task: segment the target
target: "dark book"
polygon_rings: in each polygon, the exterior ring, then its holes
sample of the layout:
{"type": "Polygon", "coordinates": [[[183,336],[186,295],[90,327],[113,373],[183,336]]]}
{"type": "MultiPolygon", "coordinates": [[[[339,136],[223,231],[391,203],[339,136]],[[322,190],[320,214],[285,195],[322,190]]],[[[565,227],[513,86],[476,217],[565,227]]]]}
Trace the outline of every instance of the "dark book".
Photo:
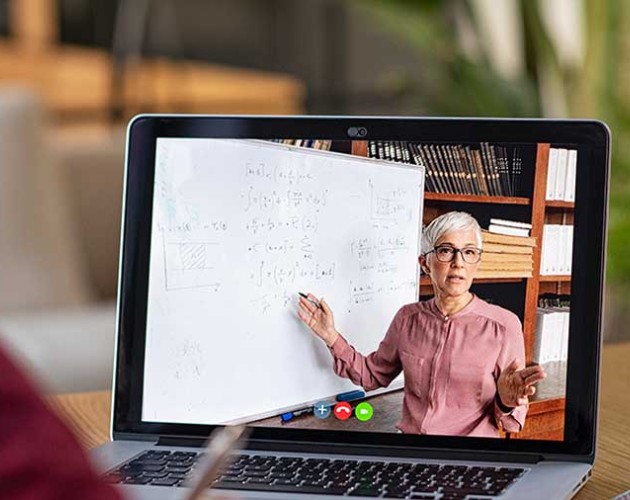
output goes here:
{"type": "Polygon", "coordinates": [[[378,159],[384,160],[385,158],[385,154],[383,141],[377,141],[377,154],[378,159]]]}
{"type": "Polygon", "coordinates": [[[486,157],[488,160],[488,171],[490,180],[490,184],[492,188],[491,192],[492,192],[494,196],[502,196],[501,189],[499,185],[499,174],[497,171],[497,164],[489,144],[486,142],[481,144],[486,151],[486,157]]]}
{"type": "Polygon", "coordinates": [[[448,193],[456,193],[456,187],[454,183],[453,175],[451,170],[445,161],[441,154],[440,147],[441,146],[433,144],[435,145],[430,145],[430,148],[434,157],[436,164],[440,170],[444,172],[446,183],[448,193]]]}
{"type": "Polygon", "coordinates": [[[515,155],[515,160],[513,166],[513,181],[514,185],[513,190],[513,196],[518,196],[520,193],[521,176],[522,168],[522,153],[520,149],[516,148],[515,155]]]}
{"type": "Polygon", "coordinates": [[[445,164],[447,165],[450,172],[453,180],[453,184],[458,194],[464,194],[464,187],[461,182],[461,179],[459,174],[459,170],[456,166],[451,159],[451,157],[448,153],[449,146],[441,145],[439,149],[445,164]]]}
{"type": "Polygon", "coordinates": [[[455,146],[451,145],[446,146],[446,152],[450,162],[453,166],[457,173],[460,190],[461,194],[471,194],[466,179],[466,173],[463,167],[459,161],[455,154],[455,146]]]}
{"type": "Polygon", "coordinates": [[[416,145],[412,143],[407,143],[408,151],[412,160],[412,163],[425,168],[425,191],[433,192],[437,192],[433,179],[432,172],[423,160],[417,149],[416,145]]]}
{"type": "Polygon", "coordinates": [[[401,141],[401,145],[403,156],[403,161],[406,163],[412,163],[412,161],[410,153],[408,146],[409,143],[406,141],[402,142],[401,141]]]}
{"type": "Polygon", "coordinates": [[[455,193],[456,191],[452,181],[452,177],[451,173],[443,161],[438,153],[436,145],[429,145],[428,148],[429,153],[434,164],[439,173],[440,178],[443,180],[443,185],[445,189],[444,193],[455,193]]]}
{"type": "Polygon", "coordinates": [[[471,148],[467,145],[468,146],[461,147],[461,150],[467,164],[468,164],[471,171],[471,176],[473,183],[473,188],[476,195],[482,195],[481,186],[481,181],[474,157],[473,156],[471,148]]]}
{"type": "Polygon", "coordinates": [[[480,190],[480,194],[486,196],[491,195],[486,180],[486,176],[483,164],[480,150],[470,148],[470,152],[477,172],[477,177],[479,184],[480,190]]]}
{"type": "Polygon", "coordinates": [[[494,196],[501,196],[501,189],[499,185],[499,175],[497,171],[497,166],[496,161],[494,157],[490,148],[490,144],[486,143],[482,143],[482,147],[486,150],[486,157],[488,161],[488,176],[490,179],[491,192],[492,192],[494,196]]]}
{"type": "Polygon", "coordinates": [[[470,193],[474,195],[479,195],[480,193],[477,182],[477,175],[469,155],[467,155],[465,149],[461,144],[456,147],[456,151],[460,160],[466,172],[466,176],[469,185],[470,193]]]}
{"type": "Polygon", "coordinates": [[[438,193],[445,193],[449,192],[447,187],[443,172],[437,168],[435,164],[434,159],[430,151],[429,146],[425,145],[418,145],[419,149],[421,152],[423,159],[430,167],[433,172],[433,177],[438,193]]]}
{"type": "Polygon", "coordinates": [[[503,189],[502,181],[501,176],[501,168],[495,147],[492,145],[488,145],[488,146],[492,160],[495,182],[496,189],[500,196],[507,196],[507,191],[503,189]]]}
{"type": "Polygon", "coordinates": [[[481,159],[481,167],[483,170],[483,177],[486,182],[486,188],[488,191],[488,195],[492,196],[496,196],[494,191],[494,187],[492,184],[492,178],[490,174],[490,160],[488,160],[488,156],[486,153],[486,149],[484,143],[482,142],[479,147],[479,156],[481,159]]]}
{"type": "Polygon", "coordinates": [[[377,153],[376,141],[369,141],[368,144],[368,157],[373,158],[378,158],[377,153]]]}

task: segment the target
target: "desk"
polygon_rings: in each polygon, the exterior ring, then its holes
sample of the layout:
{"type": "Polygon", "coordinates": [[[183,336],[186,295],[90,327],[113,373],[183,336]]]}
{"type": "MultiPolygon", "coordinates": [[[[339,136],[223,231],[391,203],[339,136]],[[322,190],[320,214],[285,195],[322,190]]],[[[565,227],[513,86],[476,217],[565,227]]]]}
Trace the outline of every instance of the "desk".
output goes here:
{"type": "MultiPolygon", "coordinates": [[[[593,477],[576,497],[578,500],[610,498],[630,487],[630,388],[627,384],[630,379],[630,343],[608,345],[604,348],[603,361],[600,428],[597,459],[593,472],[593,477]]],[[[110,412],[110,392],[92,392],[88,393],[61,395],[49,398],[50,403],[68,423],[84,446],[91,448],[108,441],[108,423],[110,412]]]]}

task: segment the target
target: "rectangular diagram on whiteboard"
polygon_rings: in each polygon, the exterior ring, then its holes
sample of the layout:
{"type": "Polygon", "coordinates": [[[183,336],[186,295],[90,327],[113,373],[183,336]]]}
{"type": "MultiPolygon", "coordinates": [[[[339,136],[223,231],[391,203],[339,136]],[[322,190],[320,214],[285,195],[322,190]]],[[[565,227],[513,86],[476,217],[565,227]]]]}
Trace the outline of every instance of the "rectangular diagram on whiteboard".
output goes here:
{"type": "Polygon", "coordinates": [[[170,240],[164,234],[164,247],[165,287],[167,291],[189,288],[203,288],[208,287],[216,289],[220,288],[220,284],[217,278],[217,272],[213,263],[217,254],[220,250],[220,244],[216,242],[198,241],[170,240]]]}

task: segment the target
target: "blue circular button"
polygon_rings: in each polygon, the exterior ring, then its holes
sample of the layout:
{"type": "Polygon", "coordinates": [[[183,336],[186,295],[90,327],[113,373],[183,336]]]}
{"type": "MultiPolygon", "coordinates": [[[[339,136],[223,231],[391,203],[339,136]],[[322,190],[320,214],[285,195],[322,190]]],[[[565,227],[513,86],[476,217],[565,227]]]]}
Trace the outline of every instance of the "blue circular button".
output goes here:
{"type": "Polygon", "coordinates": [[[320,419],[324,419],[328,418],[331,414],[331,406],[328,402],[324,401],[320,401],[313,405],[313,413],[315,417],[320,419]]]}

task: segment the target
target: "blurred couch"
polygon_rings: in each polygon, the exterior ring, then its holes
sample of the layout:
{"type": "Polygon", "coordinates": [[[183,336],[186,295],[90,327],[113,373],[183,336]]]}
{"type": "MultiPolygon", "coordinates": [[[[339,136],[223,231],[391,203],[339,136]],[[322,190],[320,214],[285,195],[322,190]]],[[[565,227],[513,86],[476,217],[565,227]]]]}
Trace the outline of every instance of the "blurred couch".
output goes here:
{"type": "Polygon", "coordinates": [[[0,89],[0,341],[33,375],[48,393],[107,389],[111,386],[115,327],[115,298],[124,159],[124,130],[94,133],[78,129],[64,134],[48,125],[40,104],[33,94],[23,89],[0,89]]]}

